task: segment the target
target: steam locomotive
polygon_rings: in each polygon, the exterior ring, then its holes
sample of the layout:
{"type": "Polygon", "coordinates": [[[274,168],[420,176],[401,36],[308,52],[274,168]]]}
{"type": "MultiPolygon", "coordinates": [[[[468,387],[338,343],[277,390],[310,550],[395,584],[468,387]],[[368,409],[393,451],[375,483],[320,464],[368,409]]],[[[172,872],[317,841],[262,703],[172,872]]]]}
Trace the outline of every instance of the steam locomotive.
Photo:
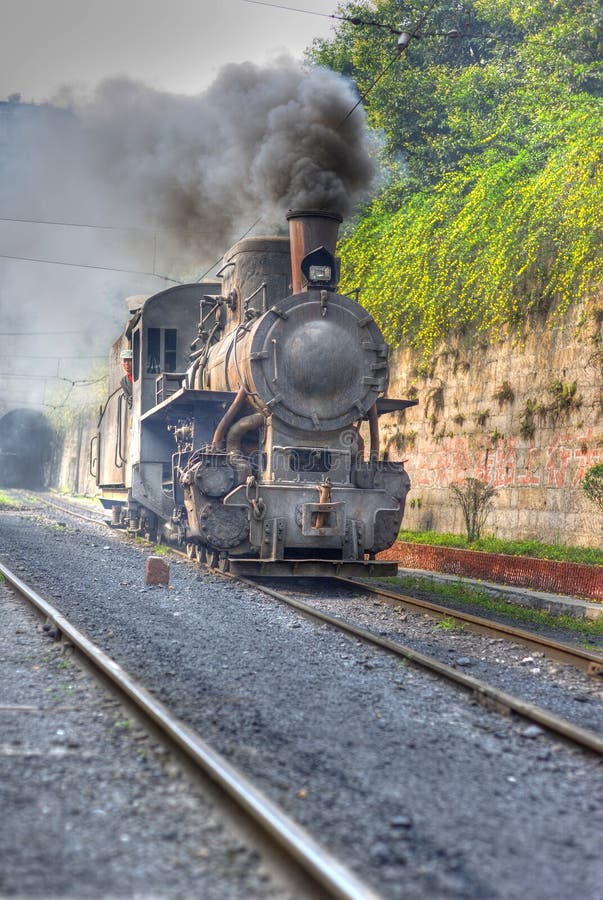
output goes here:
{"type": "Polygon", "coordinates": [[[380,459],[378,416],[411,406],[417,401],[384,398],[389,374],[387,347],[375,320],[351,297],[337,292],[338,265],[334,253],[341,216],[333,213],[311,210],[288,212],[290,237],[243,238],[226,253],[216,282],[175,286],[152,296],[130,297],[128,327],[111,348],[109,393],[91,448],[91,472],[96,478],[103,504],[111,510],[112,524],[134,534],[162,537],[186,547],[188,555],[240,574],[309,575],[390,573],[394,564],[375,561],[375,554],[391,545],[398,534],[410,481],[402,463],[380,459]],[[131,372],[124,373],[123,357],[132,357],[131,372]]]}

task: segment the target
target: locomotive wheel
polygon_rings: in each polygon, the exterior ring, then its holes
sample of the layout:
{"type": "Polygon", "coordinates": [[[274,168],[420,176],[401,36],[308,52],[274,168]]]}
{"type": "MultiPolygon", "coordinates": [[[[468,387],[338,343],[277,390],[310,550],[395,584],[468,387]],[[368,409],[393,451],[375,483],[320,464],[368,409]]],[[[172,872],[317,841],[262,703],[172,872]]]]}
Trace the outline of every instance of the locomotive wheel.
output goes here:
{"type": "Polygon", "coordinates": [[[198,545],[193,542],[187,542],[186,547],[186,554],[187,558],[195,561],[199,561],[199,549],[198,545]]]}
{"type": "Polygon", "coordinates": [[[228,557],[224,555],[221,555],[218,561],[218,568],[220,572],[227,573],[230,568],[230,563],[228,557]]]}
{"type": "Polygon", "coordinates": [[[220,555],[219,551],[207,550],[207,562],[208,566],[212,569],[218,569],[220,561],[220,555]]]}

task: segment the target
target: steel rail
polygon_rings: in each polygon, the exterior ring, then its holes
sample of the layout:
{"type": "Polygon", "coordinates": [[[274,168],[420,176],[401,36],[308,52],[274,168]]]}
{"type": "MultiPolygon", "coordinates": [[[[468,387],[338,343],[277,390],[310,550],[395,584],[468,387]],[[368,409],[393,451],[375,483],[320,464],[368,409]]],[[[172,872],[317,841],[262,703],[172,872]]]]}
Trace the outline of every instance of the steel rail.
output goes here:
{"type": "MultiPolygon", "coordinates": [[[[66,505],[59,503],[37,494],[36,501],[44,506],[36,506],[7,507],[8,511],[14,510],[16,512],[38,512],[42,510],[46,507],[50,507],[70,516],[75,517],[93,524],[106,525],[108,520],[102,516],[96,517],[93,515],[81,512],[77,512],[70,506],[68,500],[66,505]]],[[[20,491],[17,493],[21,494],[24,492],[20,491]]],[[[24,502],[22,496],[20,501],[24,502]]],[[[29,492],[30,496],[34,492],[29,492]]]]}
{"type": "Polygon", "coordinates": [[[64,505],[55,501],[40,497],[40,502],[65,514],[94,524],[103,525],[107,525],[108,519],[101,516],[97,517],[91,514],[87,514],[82,512],[77,512],[68,505],[64,505]]]}
{"type": "Polygon", "coordinates": [[[576,666],[591,675],[596,675],[603,672],[603,655],[589,651],[512,626],[497,622],[462,611],[432,603],[428,601],[398,593],[379,586],[370,585],[340,576],[335,576],[337,581],[366,592],[393,600],[402,606],[415,608],[441,618],[453,618],[459,621],[473,626],[475,630],[490,634],[501,635],[543,652],[559,661],[576,666]]]}
{"type": "Polygon", "coordinates": [[[379,900],[379,896],[326,851],[303,829],[258,790],[219,754],[155,698],[119,665],[76,628],[55,608],[0,562],[0,572],[9,584],[40,613],[48,618],[65,638],[78,649],[91,665],[113,684],[131,701],[198,767],[274,842],[304,871],[323,892],[340,900],[379,900]]]}
{"type": "Polygon", "coordinates": [[[537,706],[514,696],[474,677],[461,672],[449,665],[400,643],[377,635],[347,621],[323,612],[301,601],[285,595],[258,582],[238,576],[229,576],[230,578],[262,592],[308,615],[404,659],[460,686],[496,708],[515,713],[540,726],[583,748],[603,756],[603,737],[594,732],[573,724],[569,721],[537,706]]]}

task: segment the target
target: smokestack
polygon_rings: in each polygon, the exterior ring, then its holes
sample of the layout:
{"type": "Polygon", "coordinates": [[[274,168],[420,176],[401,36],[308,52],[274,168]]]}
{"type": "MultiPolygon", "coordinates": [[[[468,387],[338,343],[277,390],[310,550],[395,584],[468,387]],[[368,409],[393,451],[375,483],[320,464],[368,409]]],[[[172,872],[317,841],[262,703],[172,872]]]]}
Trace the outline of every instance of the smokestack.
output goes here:
{"type": "Polygon", "coordinates": [[[289,222],[292,271],[292,289],[293,293],[301,292],[304,288],[304,281],[301,269],[302,260],[310,252],[322,246],[334,256],[337,241],[339,226],[342,221],[342,216],[336,213],[319,210],[291,210],[286,214],[289,222]]]}

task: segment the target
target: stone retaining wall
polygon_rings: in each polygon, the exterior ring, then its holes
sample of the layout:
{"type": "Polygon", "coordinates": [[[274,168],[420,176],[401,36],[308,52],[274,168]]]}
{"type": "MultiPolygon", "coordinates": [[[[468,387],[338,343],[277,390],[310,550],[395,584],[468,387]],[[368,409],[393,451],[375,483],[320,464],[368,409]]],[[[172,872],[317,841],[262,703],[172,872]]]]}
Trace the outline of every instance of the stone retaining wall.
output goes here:
{"type": "Polygon", "coordinates": [[[484,530],[501,538],[598,547],[602,538],[600,514],[579,487],[588,469],[603,459],[603,294],[591,302],[576,303],[563,315],[551,315],[547,320],[526,322],[522,332],[497,341],[485,335],[451,337],[427,368],[412,350],[402,346],[393,353],[389,397],[416,397],[418,405],[403,412],[380,417],[381,445],[392,460],[405,460],[412,485],[403,523],[408,530],[464,534],[462,513],[449,488],[471,476],[490,484],[498,490],[484,530]]]}
{"type": "Polygon", "coordinates": [[[397,561],[404,568],[419,569],[547,591],[603,601],[603,566],[599,566],[512,556],[397,541],[390,549],[378,555],[379,559],[397,561]]]}

